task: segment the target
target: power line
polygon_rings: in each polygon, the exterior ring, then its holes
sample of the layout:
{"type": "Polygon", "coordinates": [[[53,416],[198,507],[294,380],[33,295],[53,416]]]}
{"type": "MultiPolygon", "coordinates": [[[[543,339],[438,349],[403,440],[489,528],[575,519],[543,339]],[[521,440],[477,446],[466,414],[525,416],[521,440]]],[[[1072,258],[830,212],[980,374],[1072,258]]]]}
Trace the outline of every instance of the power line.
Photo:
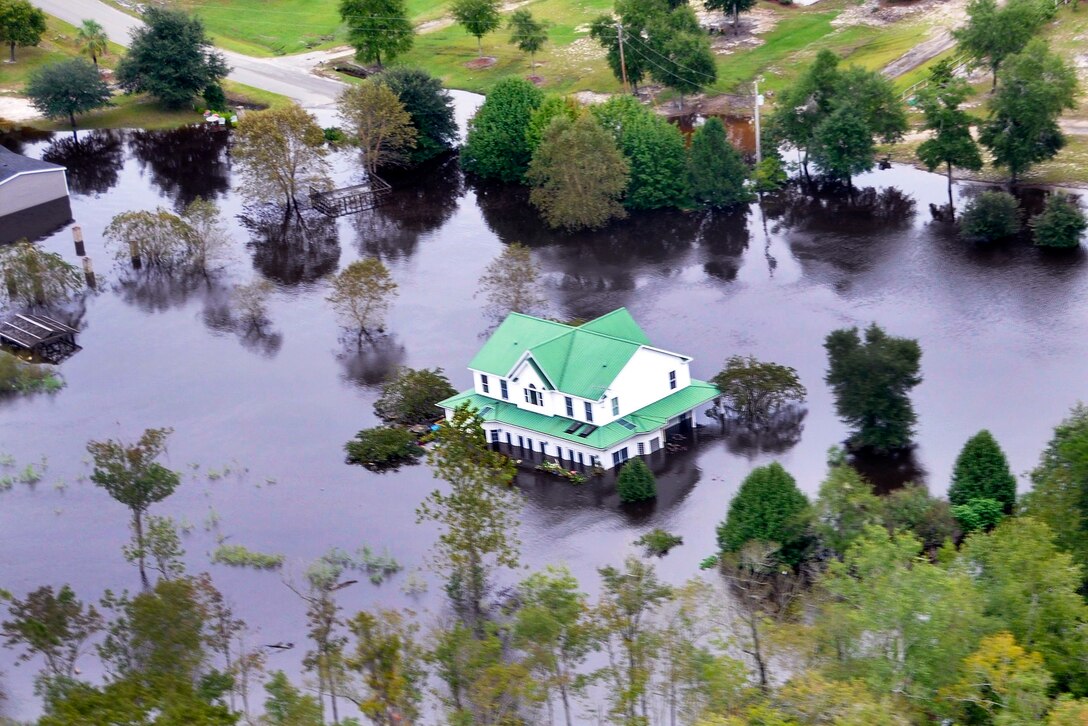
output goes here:
{"type": "Polygon", "coordinates": [[[627,35],[626,38],[631,39],[637,39],[640,45],[665,61],[675,66],[693,74],[705,77],[713,81],[717,81],[717,76],[710,74],[685,66],[666,56],[655,49],[639,36],[627,35]]]}

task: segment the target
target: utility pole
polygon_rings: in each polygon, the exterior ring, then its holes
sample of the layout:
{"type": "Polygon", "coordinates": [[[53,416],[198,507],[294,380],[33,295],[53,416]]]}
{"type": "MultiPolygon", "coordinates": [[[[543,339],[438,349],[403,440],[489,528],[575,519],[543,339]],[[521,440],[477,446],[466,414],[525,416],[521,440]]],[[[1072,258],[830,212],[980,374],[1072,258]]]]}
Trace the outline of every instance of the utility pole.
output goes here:
{"type": "Polygon", "coordinates": [[[618,43],[621,68],[622,80],[625,94],[628,91],[628,86],[624,54],[623,35],[623,29],[622,22],[617,22],[618,43]]]}
{"type": "Polygon", "coordinates": [[[754,117],[756,141],[756,147],[755,154],[757,163],[761,162],[762,158],[761,139],[760,112],[760,107],[762,104],[762,98],[759,92],[758,85],[759,81],[757,78],[754,82],[754,117]]]}

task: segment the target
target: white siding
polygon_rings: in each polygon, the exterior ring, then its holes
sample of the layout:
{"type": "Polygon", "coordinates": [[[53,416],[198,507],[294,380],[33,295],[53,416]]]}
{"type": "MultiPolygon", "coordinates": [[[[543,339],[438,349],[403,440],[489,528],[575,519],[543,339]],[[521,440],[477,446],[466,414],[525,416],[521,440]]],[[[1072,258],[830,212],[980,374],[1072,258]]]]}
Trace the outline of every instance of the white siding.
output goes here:
{"type": "Polygon", "coordinates": [[[510,386],[510,401],[522,409],[545,415],[562,415],[564,411],[562,399],[556,399],[553,391],[549,391],[543,379],[526,360],[514,370],[508,385],[510,386]],[[537,406],[527,402],[525,392],[531,385],[543,399],[543,405],[537,406]]]}
{"type": "Polygon", "coordinates": [[[68,194],[64,169],[56,169],[47,171],[23,173],[8,180],[0,185],[0,217],[43,204],[56,199],[65,198],[68,194]]]}
{"type": "Polygon", "coordinates": [[[527,450],[529,442],[532,441],[532,451],[539,455],[542,442],[546,444],[546,456],[563,464],[578,463],[578,453],[582,455],[582,464],[587,467],[591,466],[594,456],[599,460],[599,465],[605,469],[613,469],[613,453],[627,447],[628,459],[638,457],[638,443],[643,443],[646,456],[656,450],[652,446],[652,440],[657,439],[657,451],[664,447],[664,435],[662,430],[636,436],[611,448],[603,450],[540,434],[534,431],[496,422],[486,422],[484,426],[487,441],[492,442],[492,431],[499,431],[498,443],[507,444],[507,434],[510,435],[510,445],[516,448],[520,445],[527,450]],[[557,447],[562,447],[562,452],[557,451],[557,447]]]}
{"type": "Polygon", "coordinates": [[[691,379],[687,360],[677,355],[649,348],[643,346],[635,353],[615,379],[606,394],[606,398],[598,407],[602,417],[598,422],[595,409],[595,423],[606,424],[664,398],[689,385],[691,379]],[[619,398],[619,417],[611,414],[611,400],[614,396],[619,398]],[[669,375],[670,371],[676,371],[677,386],[672,390],[669,385],[669,375]]]}

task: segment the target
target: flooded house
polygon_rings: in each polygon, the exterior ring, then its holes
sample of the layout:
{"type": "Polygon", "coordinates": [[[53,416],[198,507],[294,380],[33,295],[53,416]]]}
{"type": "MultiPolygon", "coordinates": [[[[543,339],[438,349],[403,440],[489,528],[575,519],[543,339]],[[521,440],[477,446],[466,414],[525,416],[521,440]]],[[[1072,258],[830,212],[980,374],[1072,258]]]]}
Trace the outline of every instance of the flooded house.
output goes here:
{"type": "Polygon", "coordinates": [[[469,364],[475,387],[439,403],[449,418],[457,407],[467,403],[479,413],[489,442],[572,465],[595,466],[610,470],[634,456],[650,454],[666,447],[671,438],[690,434],[695,409],[721,395],[713,385],[690,378],[690,357],[651,346],[650,340],[624,307],[577,327],[512,312],[494,332],[469,364]]]}
{"type": "Polygon", "coordinates": [[[72,218],[65,167],[20,155],[0,146],[0,244],[9,243],[23,238],[34,239],[51,232],[72,218]]]}

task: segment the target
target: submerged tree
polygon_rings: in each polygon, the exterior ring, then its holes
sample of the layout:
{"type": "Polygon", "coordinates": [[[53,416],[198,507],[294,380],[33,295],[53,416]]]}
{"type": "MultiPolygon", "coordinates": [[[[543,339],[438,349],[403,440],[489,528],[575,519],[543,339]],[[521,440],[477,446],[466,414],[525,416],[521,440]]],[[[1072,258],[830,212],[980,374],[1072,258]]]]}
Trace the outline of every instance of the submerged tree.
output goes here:
{"type": "Polygon", "coordinates": [[[292,210],[300,214],[299,196],[310,187],[322,189],[329,185],[324,134],[315,117],[297,105],[291,104],[281,108],[249,113],[240,122],[235,135],[232,157],[238,162],[241,181],[239,189],[250,203],[281,203],[285,211],[285,218],[292,210]]]}
{"type": "Polygon", "coordinates": [[[982,243],[996,242],[1016,235],[1021,230],[1021,215],[1017,199],[1006,191],[987,190],[972,199],[968,203],[960,219],[960,235],[968,241],[982,243]]]}
{"type": "Polygon", "coordinates": [[[971,117],[960,107],[973,90],[965,80],[955,77],[950,63],[941,60],[931,71],[928,84],[918,95],[918,104],[925,117],[924,127],[932,133],[931,137],[920,144],[917,150],[918,158],[932,171],[942,164],[946,165],[948,181],[949,207],[953,206],[952,188],[954,167],[975,171],[982,169],[982,159],[976,142],[971,134],[971,117]]]}
{"type": "Polygon", "coordinates": [[[786,406],[803,404],[807,393],[794,368],[773,363],[759,361],[753,357],[733,356],[726,360],[725,367],[710,380],[721,393],[725,409],[743,421],[749,426],[767,422],[786,406]]]}
{"type": "Polygon", "coordinates": [[[1088,221],[1075,198],[1057,191],[1048,195],[1044,211],[1030,220],[1029,224],[1033,231],[1036,246],[1058,248],[1079,248],[1081,238],[1088,227],[1088,221]]]}
{"type": "Polygon", "coordinates": [[[524,245],[515,242],[503,248],[502,252],[489,264],[479,282],[478,294],[482,294],[487,300],[490,316],[500,319],[513,312],[529,315],[539,315],[546,309],[548,302],[540,283],[540,267],[532,258],[531,250],[524,245]]]}
{"type": "Polygon", "coordinates": [[[526,133],[532,113],[543,102],[544,94],[530,82],[519,78],[507,78],[496,84],[470,122],[466,141],[461,153],[462,165],[466,171],[483,177],[508,182],[520,182],[529,164],[532,152],[526,133]]]}
{"type": "Polygon", "coordinates": [[[952,481],[948,493],[949,501],[954,505],[964,505],[975,499],[990,499],[998,501],[1007,515],[1012,513],[1016,498],[1016,480],[1010,470],[1005,454],[988,430],[982,430],[966,442],[955,463],[952,481]]]}
{"type": "Polygon", "coordinates": [[[347,668],[361,674],[365,690],[363,695],[355,700],[361,712],[377,726],[396,726],[403,723],[416,723],[419,719],[425,684],[424,653],[417,640],[418,626],[406,618],[411,614],[393,610],[380,610],[373,613],[364,611],[357,613],[347,624],[355,639],[355,649],[347,655],[347,668]]]}
{"type": "Polygon", "coordinates": [[[626,503],[643,501],[656,498],[657,494],[656,480],[652,472],[642,459],[636,457],[623,465],[617,478],[617,489],[620,501],[626,503]]]}
{"type": "Polygon", "coordinates": [[[382,387],[381,394],[374,404],[375,413],[385,422],[402,426],[412,426],[433,421],[439,413],[437,403],[457,393],[441,368],[429,369],[413,369],[401,366],[382,387]]]}
{"type": "Polygon", "coordinates": [[[0,288],[0,296],[10,305],[24,305],[32,307],[41,307],[61,303],[83,287],[83,281],[76,267],[68,263],[59,254],[46,252],[36,245],[25,240],[0,247],[0,274],[3,284],[0,288]]]}
{"type": "Polygon", "coordinates": [[[736,148],[730,143],[720,119],[710,118],[692,137],[689,161],[689,181],[691,193],[696,203],[703,207],[722,208],[749,202],[755,197],[745,186],[748,170],[736,148]]]}
{"type": "Polygon", "coordinates": [[[443,87],[441,81],[420,69],[401,67],[394,67],[376,76],[376,80],[391,89],[397,96],[410,116],[411,122],[417,132],[415,146],[411,152],[411,161],[418,164],[428,160],[452,148],[457,144],[459,132],[454,116],[451,97],[443,87]]]}
{"type": "Polygon", "coordinates": [[[145,568],[146,548],[144,529],[144,517],[149,507],[171,495],[180,482],[180,475],[155,461],[165,452],[167,438],[173,429],[146,429],[136,443],[128,444],[110,439],[88,442],[87,449],[94,461],[94,470],[90,478],[96,484],[106,490],[110,497],[130,508],[136,548],[139,554],[137,558],[141,581],[147,589],[148,580],[145,568]]]}
{"type": "Polygon", "coordinates": [[[331,279],[332,291],[326,298],[341,318],[346,328],[356,334],[356,344],[361,347],[363,336],[372,341],[374,334],[382,332],[386,313],[393,297],[397,295],[397,285],[383,263],[376,258],[370,257],[354,262],[331,279]]]}
{"type": "Polygon", "coordinates": [[[412,120],[404,105],[393,90],[377,81],[368,79],[356,85],[349,86],[339,97],[337,103],[341,119],[348,127],[353,139],[358,145],[362,153],[363,165],[369,174],[375,174],[379,167],[405,164],[411,151],[415,148],[418,131],[412,124],[412,120]]]}

